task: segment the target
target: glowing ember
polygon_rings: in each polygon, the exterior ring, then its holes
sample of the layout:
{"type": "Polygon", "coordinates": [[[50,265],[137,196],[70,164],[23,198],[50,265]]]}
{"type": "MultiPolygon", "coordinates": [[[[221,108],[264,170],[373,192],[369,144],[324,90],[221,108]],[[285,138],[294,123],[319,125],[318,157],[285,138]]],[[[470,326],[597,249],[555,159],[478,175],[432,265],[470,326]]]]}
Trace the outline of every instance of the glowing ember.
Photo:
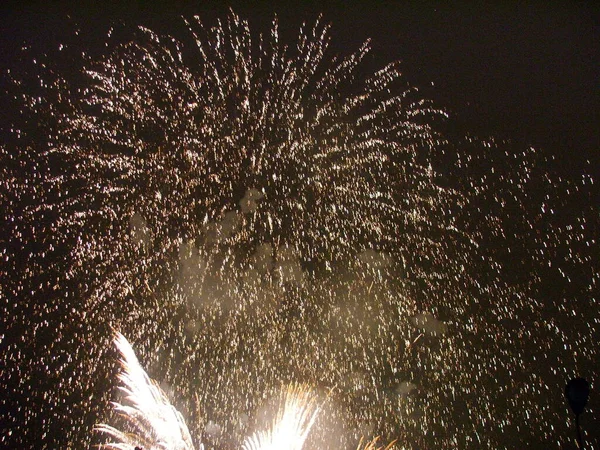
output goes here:
{"type": "Polygon", "coordinates": [[[246,22],[233,14],[210,29],[190,18],[178,39],[141,28],[126,39],[107,37],[104,56],[67,43],[54,56],[23,52],[33,62],[24,73],[11,72],[9,93],[17,108],[9,137],[0,147],[0,210],[2,278],[0,286],[0,391],[11,393],[3,402],[9,427],[20,433],[0,433],[0,446],[8,448],[89,448],[94,444],[124,449],[216,447],[253,449],[273,444],[290,428],[307,448],[355,448],[361,436],[378,436],[410,448],[533,448],[541,441],[566,448],[569,434],[564,404],[549,403],[550,392],[577,374],[598,375],[597,338],[600,321],[597,186],[588,174],[560,178],[535,149],[518,150],[503,142],[458,135],[444,113],[406,87],[396,62],[373,72],[366,63],[369,43],[348,56],[331,54],[327,25],[304,26],[294,46],[283,44],[276,20],[267,35],[253,36],[246,22]],[[101,426],[102,434],[91,432],[95,423],[119,424],[111,405],[116,368],[112,330],[120,329],[135,345],[141,365],[122,336],[117,341],[124,363],[117,412],[126,415],[123,427],[101,426]],[[268,395],[290,384],[279,419],[266,432],[257,416],[268,395]],[[299,387],[307,385],[332,392],[318,417],[313,395],[299,387]]]}

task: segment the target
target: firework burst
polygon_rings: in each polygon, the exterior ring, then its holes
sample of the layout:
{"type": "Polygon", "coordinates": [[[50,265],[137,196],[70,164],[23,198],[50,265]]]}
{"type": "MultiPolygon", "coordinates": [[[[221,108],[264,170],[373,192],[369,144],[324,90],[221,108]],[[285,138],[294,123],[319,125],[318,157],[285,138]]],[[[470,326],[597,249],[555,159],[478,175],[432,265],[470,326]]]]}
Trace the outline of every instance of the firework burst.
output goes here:
{"type": "MultiPolygon", "coordinates": [[[[172,405],[167,396],[157,383],[151,379],[140,365],[130,344],[122,334],[116,333],[115,344],[121,356],[121,370],[119,377],[120,384],[119,388],[124,398],[123,403],[117,402],[113,403],[114,409],[126,423],[119,428],[105,424],[97,425],[96,431],[106,434],[117,441],[101,445],[103,449],[132,450],[140,447],[151,450],[194,450],[191,437],[184,419],[172,405]]],[[[269,427],[265,430],[256,432],[244,440],[241,450],[277,450],[281,449],[302,450],[321,409],[317,402],[317,397],[309,386],[295,383],[282,390],[278,410],[269,427]]],[[[362,438],[357,450],[387,450],[393,448],[393,442],[384,448],[376,446],[380,438],[376,438],[364,444],[362,438]]],[[[199,443],[199,448],[204,449],[203,445],[199,443]]]]}
{"type": "Polygon", "coordinates": [[[258,431],[244,441],[242,450],[273,450],[283,448],[287,448],[291,450],[302,450],[309,433],[316,419],[320,409],[316,403],[316,399],[308,386],[291,385],[282,393],[281,406],[271,426],[265,431],[258,431]]]}
{"type": "MultiPolygon", "coordinates": [[[[0,385],[27,404],[12,405],[23,414],[12,420],[40,433],[44,447],[80,448],[91,445],[89,428],[107,413],[113,376],[112,327],[123,330],[136,343],[141,362],[166,391],[175,390],[190,428],[181,445],[188,446],[208,433],[219,445],[244,442],[250,417],[274,387],[300,382],[333,388],[330,424],[316,424],[311,435],[322,436],[327,425],[339,430],[340,439],[330,448],[353,448],[362,435],[398,438],[406,446],[440,448],[520,447],[531,443],[517,424],[526,418],[539,430],[545,422],[542,405],[552,380],[559,384],[571,374],[554,362],[572,360],[571,343],[591,347],[596,331],[582,315],[597,305],[597,207],[572,211],[573,199],[591,201],[592,178],[562,179],[549,173],[533,148],[522,152],[491,140],[439,135],[445,115],[405,86],[396,63],[364,76],[368,42],[346,58],[330,54],[328,25],[303,27],[293,48],[282,44],[276,20],[267,35],[254,37],[245,21],[233,14],[208,29],[196,18],[185,22],[187,37],[179,40],[142,28],[125,43],[108,44],[104,57],[82,56],[80,77],[68,78],[39,55],[28,78],[13,77],[11,93],[22,112],[1,152],[2,260],[10,277],[2,281],[0,293],[5,326],[0,354],[7,365],[0,385]],[[539,359],[550,360],[553,372],[539,376],[539,359]],[[544,300],[545,279],[552,279],[552,305],[544,300]],[[53,406],[48,419],[35,412],[41,403],[53,406]],[[538,319],[549,307],[555,310],[549,323],[538,319]],[[72,430],[52,441],[50,429],[72,430]],[[507,436],[519,436],[519,444],[506,443],[507,436]]],[[[120,347],[135,379],[146,383],[146,392],[133,392],[134,378],[122,378],[127,393],[152,400],[148,414],[176,423],[180,418],[122,341],[120,347]]],[[[545,440],[559,441],[559,409],[553,409],[545,440]]],[[[32,432],[1,437],[3,445],[27,447],[32,432]]],[[[303,429],[314,420],[315,409],[304,410],[294,423],[303,429]]],[[[155,435],[154,424],[133,421],[129,427],[155,435]]],[[[103,430],[130,447],[127,435],[105,425],[103,430]]],[[[143,404],[117,407],[135,419],[143,404]]],[[[578,355],[577,365],[594,368],[591,355],[578,355]]],[[[257,435],[254,446],[276,435],[257,435]]]]}
{"type": "Polygon", "coordinates": [[[103,424],[96,427],[97,431],[107,434],[119,442],[102,445],[105,449],[132,450],[140,444],[146,449],[183,450],[194,450],[190,434],[182,416],[171,404],[166,395],[158,385],[150,379],[139,363],[131,346],[123,335],[117,333],[115,343],[121,355],[121,361],[122,369],[119,377],[121,394],[125,396],[124,403],[114,403],[114,408],[128,423],[126,427],[134,429],[133,433],[125,432],[108,425],[103,424]]]}

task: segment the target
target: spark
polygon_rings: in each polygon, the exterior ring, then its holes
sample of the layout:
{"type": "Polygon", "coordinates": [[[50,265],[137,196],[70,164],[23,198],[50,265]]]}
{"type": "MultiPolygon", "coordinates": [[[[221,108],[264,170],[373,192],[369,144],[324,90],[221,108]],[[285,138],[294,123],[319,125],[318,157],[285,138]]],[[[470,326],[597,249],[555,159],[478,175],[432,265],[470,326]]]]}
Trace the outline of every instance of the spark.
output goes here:
{"type": "Polygon", "coordinates": [[[122,334],[116,333],[115,344],[121,356],[120,390],[125,397],[124,403],[113,402],[114,409],[128,422],[127,428],[131,427],[133,432],[126,432],[109,425],[101,424],[95,428],[98,432],[106,434],[118,442],[103,444],[101,448],[121,450],[132,450],[140,444],[147,450],[194,450],[192,439],[186,424],[181,414],[172,405],[164,392],[157,383],[150,379],[140,364],[130,344],[122,334]]]}
{"type": "MultiPolygon", "coordinates": [[[[582,369],[596,375],[599,290],[597,184],[589,175],[561,176],[539,151],[457,132],[449,115],[406,85],[397,62],[372,70],[369,41],[349,55],[335,55],[329,46],[330,28],[320,20],[301,29],[294,44],[283,42],[276,19],[266,35],[254,35],[247,22],[233,13],[210,28],[194,17],[183,22],[179,39],[142,27],[123,40],[109,32],[102,56],[90,51],[83,42],[45,56],[27,46],[23,57],[34,61],[29,71],[11,72],[8,92],[16,107],[7,140],[0,145],[0,255],[3,276],[0,285],[0,391],[14,393],[2,404],[13,412],[8,425],[21,431],[0,436],[0,446],[11,448],[88,448],[98,443],[88,430],[109,416],[114,372],[112,329],[122,330],[136,345],[136,354],[183,412],[193,441],[205,435],[222,446],[244,442],[252,415],[261,407],[266,393],[291,382],[336,389],[327,425],[340,430],[338,441],[320,448],[352,448],[362,436],[389,436],[412,448],[480,448],[480,441],[496,449],[532,447],[538,438],[567,446],[560,405],[548,406],[549,391],[582,369]]],[[[178,419],[151,382],[139,397],[154,402],[147,414],[178,419]]],[[[135,382],[147,382],[131,362],[135,382]]],[[[128,425],[144,435],[143,423],[128,425]]]]}
{"type": "Polygon", "coordinates": [[[316,402],[316,398],[309,387],[296,384],[288,387],[282,394],[281,405],[276,417],[270,427],[265,431],[258,431],[244,441],[242,450],[275,450],[285,448],[291,450],[302,450],[309,433],[319,413],[320,409],[316,402]]]}
{"type": "Polygon", "coordinates": [[[357,450],[389,450],[393,449],[396,442],[397,441],[393,441],[386,446],[379,446],[378,443],[380,438],[376,437],[370,441],[363,444],[363,439],[361,439],[361,440],[358,447],[357,446],[357,450]]]}

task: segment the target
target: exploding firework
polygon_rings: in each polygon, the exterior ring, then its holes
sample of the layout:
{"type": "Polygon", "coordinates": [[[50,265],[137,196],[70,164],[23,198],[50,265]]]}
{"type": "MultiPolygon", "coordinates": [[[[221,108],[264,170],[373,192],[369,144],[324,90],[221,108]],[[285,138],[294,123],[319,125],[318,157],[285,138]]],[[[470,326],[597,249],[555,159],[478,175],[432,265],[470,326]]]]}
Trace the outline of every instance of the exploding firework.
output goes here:
{"type": "MultiPolygon", "coordinates": [[[[124,403],[114,403],[114,408],[125,420],[126,424],[123,428],[130,428],[132,432],[127,432],[109,425],[102,424],[96,427],[97,431],[106,434],[117,441],[101,446],[107,449],[132,450],[142,445],[145,449],[184,450],[193,450],[194,448],[187,426],[181,415],[171,404],[166,395],[156,383],[150,379],[139,363],[130,344],[122,334],[116,333],[115,342],[121,356],[120,388],[125,397],[124,403]]],[[[257,432],[245,439],[242,445],[242,450],[276,450],[281,449],[302,450],[308,435],[320,411],[315,395],[308,386],[295,384],[282,391],[279,409],[268,429],[257,432]]],[[[365,444],[364,450],[379,450],[384,448],[377,446],[378,437],[365,444]]],[[[363,449],[361,440],[358,450],[363,449]]],[[[393,443],[386,447],[386,450],[392,447],[393,443]]]]}
{"type": "MultiPolygon", "coordinates": [[[[596,373],[593,354],[572,355],[571,345],[592,346],[598,318],[597,207],[573,210],[573,204],[588,204],[593,181],[588,175],[566,180],[550,173],[534,149],[519,152],[502,143],[443,133],[445,115],[404,85],[397,62],[365,76],[363,69],[368,43],[349,56],[330,55],[328,25],[303,26],[294,48],[282,44],[276,20],[267,35],[254,37],[245,21],[233,14],[208,29],[196,18],[185,22],[187,37],[177,40],[141,27],[131,39],[111,45],[102,57],[81,56],[81,76],[67,77],[40,55],[25,78],[14,77],[11,93],[23,114],[1,151],[3,263],[9,276],[0,286],[5,327],[0,353],[6,364],[0,385],[14,394],[5,404],[16,411],[10,426],[29,431],[1,436],[4,445],[73,448],[90,446],[92,424],[111,421],[112,327],[123,330],[134,342],[145,367],[162,388],[148,382],[142,396],[153,400],[149,411],[142,403],[116,408],[131,415],[133,428],[154,425],[135,422],[138,412],[177,421],[181,418],[165,399],[171,392],[190,429],[182,445],[207,441],[224,446],[243,443],[268,392],[296,381],[332,390],[326,421],[316,422],[305,446],[313,448],[354,448],[362,435],[396,439],[408,448],[509,448],[536,444],[519,423],[526,420],[549,441],[564,442],[560,406],[545,407],[548,390],[570,376],[574,367],[596,373]]],[[[130,351],[131,376],[147,377],[130,351]]],[[[104,427],[112,436],[127,442],[119,430],[104,427]]],[[[132,395],[133,379],[121,378],[132,395]]]]}
{"type": "Polygon", "coordinates": [[[140,444],[146,449],[183,450],[195,450],[186,424],[180,413],[172,406],[166,395],[158,385],[150,379],[139,363],[131,346],[123,335],[117,334],[115,343],[121,355],[122,370],[119,379],[121,383],[120,389],[125,397],[124,403],[115,403],[114,408],[127,422],[127,428],[132,428],[134,432],[125,432],[112,426],[103,424],[96,427],[97,431],[105,433],[118,442],[102,445],[105,449],[132,450],[140,444]]]}
{"type": "Polygon", "coordinates": [[[292,385],[283,393],[280,408],[271,426],[265,431],[258,431],[244,441],[242,450],[263,450],[285,448],[292,450],[301,450],[316,419],[319,412],[315,399],[308,386],[292,385]]]}

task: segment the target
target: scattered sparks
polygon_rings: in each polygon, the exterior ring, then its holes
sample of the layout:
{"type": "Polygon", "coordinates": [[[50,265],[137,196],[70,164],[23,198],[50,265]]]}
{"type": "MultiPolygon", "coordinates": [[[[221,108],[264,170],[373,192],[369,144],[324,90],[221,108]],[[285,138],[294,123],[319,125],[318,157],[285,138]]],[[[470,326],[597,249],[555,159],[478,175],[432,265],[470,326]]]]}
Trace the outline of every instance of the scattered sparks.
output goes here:
{"type": "MultiPolygon", "coordinates": [[[[355,448],[361,436],[382,436],[386,443],[395,438],[406,448],[528,448],[540,445],[566,447],[569,434],[565,406],[547,400],[575,373],[597,377],[597,336],[600,325],[597,185],[589,175],[559,176],[535,149],[518,150],[505,143],[440,132],[448,116],[405,85],[396,62],[373,72],[367,67],[368,42],[351,55],[331,55],[328,25],[303,26],[294,47],[283,44],[276,20],[266,36],[254,36],[246,22],[233,13],[214,27],[206,27],[196,18],[185,21],[186,36],[178,40],[144,28],[115,44],[110,32],[103,56],[65,44],[57,57],[33,54],[30,72],[8,74],[16,112],[7,141],[0,146],[0,256],[3,278],[0,284],[0,391],[12,393],[3,402],[11,432],[0,435],[0,445],[9,448],[87,448],[108,443],[89,432],[95,423],[110,422],[114,363],[111,329],[120,329],[135,342],[140,361],[161,387],[149,381],[128,344],[117,341],[126,369],[121,380],[127,398],[117,409],[130,415],[132,431],[168,442],[160,422],[179,423],[183,448],[240,445],[249,434],[266,392],[294,382],[333,389],[327,421],[316,423],[310,437],[324,449],[355,448]],[[179,398],[178,410],[188,420],[189,434],[166,398],[179,398]],[[335,442],[318,441],[325,430],[337,430],[335,442]],[[158,422],[137,422],[142,409],[158,422]]],[[[298,389],[287,399],[301,409],[280,417],[304,437],[318,410],[298,389]]],[[[123,450],[133,445],[126,432],[103,426],[123,450]]],[[[247,443],[247,449],[278,437],[277,425],[247,443]]]]}
{"type": "Polygon", "coordinates": [[[378,441],[379,443],[379,438],[377,437],[372,440],[363,444],[363,439],[361,439],[361,440],[358,447],[357,446],[357,450],[390,450],[394,448],[395,441],[390,443],[386,446],[385,447],[381,446],[379,446],[378,441]]]}

